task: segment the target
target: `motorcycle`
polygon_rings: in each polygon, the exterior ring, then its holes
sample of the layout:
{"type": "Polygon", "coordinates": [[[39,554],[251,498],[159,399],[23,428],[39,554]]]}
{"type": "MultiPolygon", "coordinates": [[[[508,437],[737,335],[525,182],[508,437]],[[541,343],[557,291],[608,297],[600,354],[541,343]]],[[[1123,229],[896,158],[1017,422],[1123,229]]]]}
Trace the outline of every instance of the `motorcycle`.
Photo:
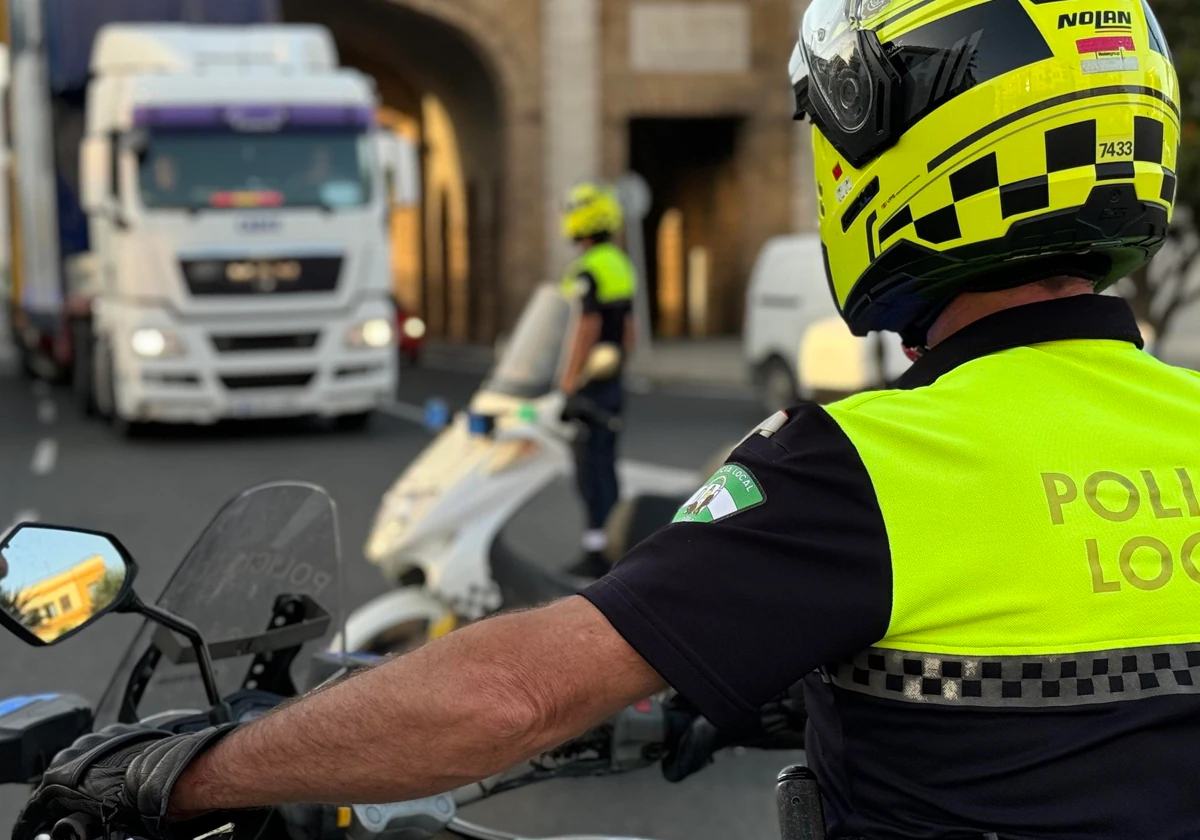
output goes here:
{"type": "MultiPolygon", "coordinates": [[[[7,571],[0,606],[0,625],[30,645],[52,645],[79,634],[109,613],[139,614],[145,618],[95,711],[76,694],[49,693],[0,701],[0,784],[36,784],[55,754],[98,726],[113,722],[139,723],[179,734],[230,721],[247,722],[275,708],[305,683],[301,654],[336,634],[341,621],[340,555],[334,503],[323,490],[313,485],[281,483],[254,488],[236,497],[216,517],[178,567],[156,605],[146,604],[133,589],[138,564],[114,535],[82,529],[34,524],[19,525],[0,544],[7,571]],[[62,594],[70,590],[78,599],[69,606],[62,594]]],[[[429,840],[451,836],[479,840],[526,840],[521,837],[464,820],[457,812],[467,804],[548,779],[623,773],[651,765],[665,754],[684,727],[662,701],[647,701],[628,708],[600,727],[508,772],[458,790],[415,801],[360,805],[289,806],[275,809],[261,837],[315,840],[429,840]]],[[[777,794],[785,840],[824,838],[818,792],[806,768],[790,768],[781,775],[777,794]]],[[[75,815],[46,828],[39,840],[108,840],[108,829],[75,815]]],[[[558,840],[637,840],[633,838],[577,836],[558,840]]]]}
{"type": "MultiPolygon", "coordinates": [[[[442,635],[464,621],[473,621],[507,608],[527,607],[577,592],[583,582],[541,566],[513,550],[502,537],[503,529],[523,507],[554,483],[574,476],[573,423],[561,420],[568,401],[557,387],[577,309],[549,284],[535,291],[496,366],[469,404],[401,475],[382,499],[364,555],[396,587],[347,616],[345,635],[336,640],[351,653],[387,654],[442,635]]],[[[619,468],[623,498],[608,523],[610,555],[614,559],[668,521],[699,484],[700,475],[684,470],[623,464],[619,468]]],[[[601,345],[586,362],[584,381],[615,375],[621,352],[611,345],[601,345]]],[[[570,410],[600,416],[600,422],[619,422],[577,399],[570,410]]]]}

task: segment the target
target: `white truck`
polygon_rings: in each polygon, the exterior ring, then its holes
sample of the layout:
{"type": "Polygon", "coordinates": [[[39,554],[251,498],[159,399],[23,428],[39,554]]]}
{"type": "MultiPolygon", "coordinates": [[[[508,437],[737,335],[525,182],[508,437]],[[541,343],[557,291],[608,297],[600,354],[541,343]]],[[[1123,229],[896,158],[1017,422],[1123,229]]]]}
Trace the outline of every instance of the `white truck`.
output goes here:
{"type": "Polygon", "coordinates": [[[238,26],[112,22],[99,30],[92,48],[82,136],[78,146],[78,203],[86,217],[86,251],[62,249],[61,307],[70,326],[53,344],[71,348],[68,357],[81,404],[111,418],[125,432],[144,422],[211,423],[225,418],[318,415],[352,426],[363,424],[374,409],[394,398],[398,358],[391,284],[387,217],[392,205],[417,201],[420,175],[416,149],[377,127],[375,83],[357,71],[340,67],[332,37],[323,27],[300,25],[238,26]]]}

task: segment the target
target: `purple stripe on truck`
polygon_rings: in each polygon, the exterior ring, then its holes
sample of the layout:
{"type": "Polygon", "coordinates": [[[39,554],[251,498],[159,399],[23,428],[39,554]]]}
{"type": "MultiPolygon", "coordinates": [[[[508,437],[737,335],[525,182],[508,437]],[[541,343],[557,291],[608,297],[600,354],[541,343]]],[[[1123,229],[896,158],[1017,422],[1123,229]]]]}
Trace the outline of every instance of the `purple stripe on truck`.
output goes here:
{"type": "Polygon", "coordinates": [[[133,116],[134,127],[169,129],[227,128],[245,131],[263,131],[286,130],[290,128],[317,128],[326,127],[367,128],[374,125],[374,113],[369,107],[349,105],[307,106],[283,106],[260,104],[231,106],[143,106],[135,108],[133,116]]]}

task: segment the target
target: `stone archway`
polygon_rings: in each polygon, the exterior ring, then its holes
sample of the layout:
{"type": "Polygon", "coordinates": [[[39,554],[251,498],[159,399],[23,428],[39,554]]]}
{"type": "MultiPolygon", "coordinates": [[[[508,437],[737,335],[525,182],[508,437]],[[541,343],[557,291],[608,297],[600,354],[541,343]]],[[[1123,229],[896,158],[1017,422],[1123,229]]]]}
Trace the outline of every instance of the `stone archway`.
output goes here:
{"type": "Polygon", "coordinates": [[[376,77],[385,105],[407,112],[428,92],[444,104],[457,136],[469,198],[470,278],[468,284],[469,330],[456,338],[487,342],[514,319],[521,303],[543,276],[542,150],[539,52],[537,48],[538,0],[513,0],[505,3],[503,13],[489,0],[338,0],[282,0],[284,20],[322,23],[332,29],[344,62],[376,77]]]}

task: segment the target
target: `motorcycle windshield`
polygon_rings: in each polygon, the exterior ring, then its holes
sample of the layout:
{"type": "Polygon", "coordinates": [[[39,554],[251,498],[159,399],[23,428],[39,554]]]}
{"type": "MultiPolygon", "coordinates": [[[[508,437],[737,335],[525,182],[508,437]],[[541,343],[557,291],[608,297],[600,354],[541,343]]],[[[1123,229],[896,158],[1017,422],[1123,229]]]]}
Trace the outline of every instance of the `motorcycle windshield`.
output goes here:
{"type": "Polygon", "coordinates": [[[544,285],[537,289],[524,310],[501,357],[486,382],[483,390],[508,396],[526,399],[535,399],[556,390],[568,329],[571,325],[573,310],[571,304],[558,289],[548,285],[544,285]]]}
{"type": "MultiPolygon", "coordinates": [[[[300,691],[310,688],[307,677],[312,652],[326,647],[330,638],[343,630],[341,559],[335,505],[323,488],[301,483],[277,483],[254,488],[237,496],[220,511],[182,561],[155,604],[195,625],[210,646],[263,634],[272,627],[275,604],[281,595],[308,596],[332,616],[323,638],[308,640],[290,667],[291,678],[300,691]]],[[[193,660],[175,664],[153,652],[157,626],[147,621],[126,652],[97,709],[98,723],[129,722],[162,712],[209,709],[198,666],[193,660]],[[125,700],[133,676],[146,684],[135,712],[125,700]]],[[[243,687],[254,688],[254,656],[239,656],[214,660],[217,687],[223,697],[243,687]]]]}

